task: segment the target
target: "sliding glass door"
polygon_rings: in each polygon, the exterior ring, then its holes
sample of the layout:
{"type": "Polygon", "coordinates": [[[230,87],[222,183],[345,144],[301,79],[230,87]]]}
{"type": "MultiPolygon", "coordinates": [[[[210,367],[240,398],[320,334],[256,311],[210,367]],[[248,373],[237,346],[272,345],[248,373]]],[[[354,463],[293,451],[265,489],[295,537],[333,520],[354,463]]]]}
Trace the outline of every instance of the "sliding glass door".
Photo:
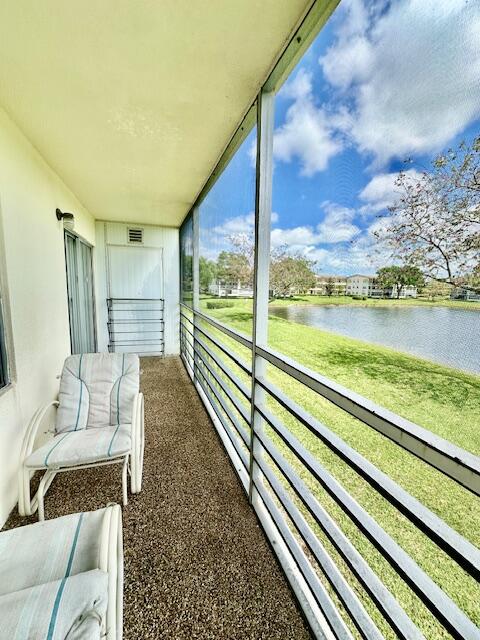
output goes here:
{"type": "Polygon", "coordinates": [[[92,260],[92,248],[73,234],[65,231],[65,247],[67,282],[70,327],[71,347],[72,353],[81,353],[96,352],[96,346],[93,283],[92,260]]]}

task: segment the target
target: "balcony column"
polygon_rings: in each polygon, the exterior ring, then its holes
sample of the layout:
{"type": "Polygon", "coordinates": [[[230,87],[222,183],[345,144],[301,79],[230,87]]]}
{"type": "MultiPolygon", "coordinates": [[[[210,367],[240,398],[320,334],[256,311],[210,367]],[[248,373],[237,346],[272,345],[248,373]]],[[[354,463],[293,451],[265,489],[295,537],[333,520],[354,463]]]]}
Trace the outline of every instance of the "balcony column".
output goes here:
{"type": "MultiPolygon", "coordinates": [[[[193,283],[192,302],[193,314],[193,344],[195,348],[197,345],[198,331],[197,327],[198,321],[195,312],[200,310],[200,294],[199,271],[199,207],[195,206],[192,211],[192,227],[193,231],[192,236],[192,241],[193,245],[192,250],[192,259],[193,283]]],[[[197,360],[194,352],[193,357],[194,379],[197,380],[197,360]]]]}
{"type": "Polygon", "coordinates": [[[254,258],[252,356],[251,436],[250,444],[249,499],[252,503],[255,478],[261,482],[261,473],[254,459],[264,454],[255,433],[263,430],[263,421],[260,415],[255,409],[255,405],[261,405],[265,400],[265,392],[256,382],[257,377],[266,375],[266,361],[256,354],[256,346],[267,346],[268,336],[269,269],[270,263],[270,235],[272,196],[274,111],[275,93],[262,90],[257,99],[257,151],[256,174],[255,219],[255,245],[254,258]]]}

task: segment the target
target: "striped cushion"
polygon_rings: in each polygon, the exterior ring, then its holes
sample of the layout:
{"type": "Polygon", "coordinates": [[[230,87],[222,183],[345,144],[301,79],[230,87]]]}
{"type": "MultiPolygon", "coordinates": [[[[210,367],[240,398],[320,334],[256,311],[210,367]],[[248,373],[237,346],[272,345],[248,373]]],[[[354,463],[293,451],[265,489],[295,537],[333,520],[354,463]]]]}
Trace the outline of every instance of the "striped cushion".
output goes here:
{"type": "Polygon", "coordinates": [[[139,359],[136,354],[106,353],[94,353],[69,356],[65,361],[60,382],[59,401],[56,423],[56,432],[61,433],[111,425],[131,423],[134,396],[139,392],[139,359]]]}
{"type": "Polygon", "coordinates": [[[97,569],[72,576],[67,575],[62,579],[14,592],[0,597],[0,638],[34,640],[96,640],[101,638],[102,629],[105,629],[105,621],[108,598],[108,574],[97,569]]]}
{"type": "Polygon", "coordinates": [[[63,579],[66,575],[69,576],[99,568],[99,561],[101,549],[101,530],[110,507],[92,512],[69,515],[56,519],[39,522],[0,533],[0,595],[63,579]]]}
{"type": "Polygon", "coordinates": [[[121,424],[116,426],[75,431],[71,431],[59,434],[31,454],[25,461],[25,465],[30,468],[37,469],[74,466],[80,464],[86,464],[119,456],[128,453],[131,448],[131,424],[121,424]]]}

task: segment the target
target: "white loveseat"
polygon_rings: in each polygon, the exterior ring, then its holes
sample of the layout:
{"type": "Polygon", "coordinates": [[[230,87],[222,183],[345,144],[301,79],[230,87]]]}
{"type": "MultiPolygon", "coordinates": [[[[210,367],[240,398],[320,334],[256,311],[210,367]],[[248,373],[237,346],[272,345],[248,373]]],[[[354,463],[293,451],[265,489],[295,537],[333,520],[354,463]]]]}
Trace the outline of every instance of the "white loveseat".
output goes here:
{"type": "Polygon", "coordinates": [[[17,638],[32,640],[121,640],[123,621],[123,551],[121,510],[118,504],[92,512],[74,514],[17,528],[0,533],[0,640],[10,640],[17,638]]]}

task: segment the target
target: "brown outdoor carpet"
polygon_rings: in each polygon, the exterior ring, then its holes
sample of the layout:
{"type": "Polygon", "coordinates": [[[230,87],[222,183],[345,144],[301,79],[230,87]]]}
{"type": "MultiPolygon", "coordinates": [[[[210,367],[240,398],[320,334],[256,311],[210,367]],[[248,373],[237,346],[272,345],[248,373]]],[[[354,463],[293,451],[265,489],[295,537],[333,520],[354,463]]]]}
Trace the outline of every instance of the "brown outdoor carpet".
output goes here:
{"type": "MultiPolygon", "coordinates": [[[[146,439],[143,486],[141,494],[129,497],[129,504],[123,511],[125,563],[124,616],[124,640],[163,639],[240,639],[299,640],[311,637],[294,598],[250,507],[211,422],[179,358],[142,358],[141,386],[145,396],[146,439]]],[[[99,508],[112,501],[121,502],[121,465],[64,473],[55,479],[45,499],[46,518],[99,508]]],[[[37,519],[20,517],[14,511],[7,524],[8,529],[37,519]]]]}

